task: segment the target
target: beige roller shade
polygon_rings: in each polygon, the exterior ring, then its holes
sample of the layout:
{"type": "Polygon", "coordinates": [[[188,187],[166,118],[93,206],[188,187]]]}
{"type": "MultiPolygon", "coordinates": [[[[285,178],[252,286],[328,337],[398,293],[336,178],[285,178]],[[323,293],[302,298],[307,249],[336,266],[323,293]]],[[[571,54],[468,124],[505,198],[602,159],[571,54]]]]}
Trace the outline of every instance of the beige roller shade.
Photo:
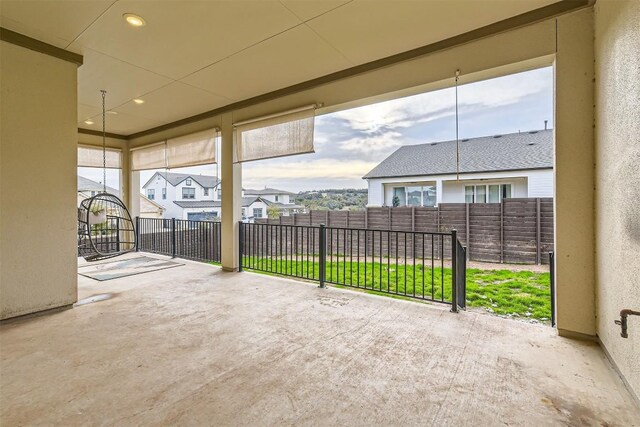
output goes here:
{"type": "Polygon", "coordinates": [[[285,113],[247,122],[235,124],[236,150],[236,160],[240,162],[281,157],[314,152],[313,136],[314,128],[315,106],[311,106],[285,113]]]}
{"type": "Polygon", "coordinates": [[[216,149],[215,139],[217,135],[216,128],[184,136],[167,140],[166,145],[167,164],[168,168],[172,168],[210,164],[216,163],[216,149]]]}
{"type": "MultiPolygon", "coordinates": [[[[103,168],[103,151],[101,147],[78,146],[78,158],[77,165],[80,167],[90,167],[103,168]]],[[[106,155],[106,168],[121,168],[122,164],[121,159],[121,151],[117,149],[106,149],[105,153],[106,155]]]]}
{"type": "Polygon", "coordinates": [[[131,169],[135,171],[137,170],[158,169],[162,169],[166,168],[166,144],[163,140],[163,142],[144,147],[133,149],[131,151],[131,169]]]}

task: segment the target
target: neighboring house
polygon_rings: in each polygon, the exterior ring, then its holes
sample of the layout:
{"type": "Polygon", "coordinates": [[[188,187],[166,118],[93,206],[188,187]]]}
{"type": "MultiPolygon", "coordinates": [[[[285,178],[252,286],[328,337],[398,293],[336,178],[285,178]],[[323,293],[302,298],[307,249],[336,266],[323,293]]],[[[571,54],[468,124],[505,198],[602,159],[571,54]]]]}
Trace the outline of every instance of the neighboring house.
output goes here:
{"type": "Polygon", "coordinates": [[[456,140],[401,147],[363,177],[368,181],[368,206],[394,206],[394,197],[400,206],[435,206],[441,203],[496,203],[505,198],[553,197],[553,129],[459,140],[459,180],[456,175],[456,140]]]}
{"type": "Polygon", "coordinates": [[[165,172],[156,172],[143,186],[144,192],[147,197],[165,208],[165,218],[189,219],[187,213],[198,212],[210,218],[219,216],[219,210],[210,209],[212,202],[219,201],[219,186],[220,182],[216,177],[205,175],[186,174],[165,172]],[[180,202],[190,202],[190,211],[186,211],[180,206],[180,202]]]}
{"type": "MultiPolygon", "coordinates": [[[[299,205],[292,203],[292,199],[296,194],[291,192],[270,188],[265,188],[260,190],[248,189],[243,189],[243,195],[246,197],[258,197],[268,203],[268,206],[276,208],[281,215],[285,216],[304,211],[304,206],[299,205]]],[[[246,216],[255,216],[248,210],[246,216]]],[[[266,213],[261,217],[266,217],[266,213]]]]}
{"type": "MultiPolygon", "coordinates": [[[[214,220],[221,217],[221,190],[220,181],[216,177],[204,175],[197,175],[163,172],[156,172],[145,184],[143,188],[148,198],[158,203],[166,209],[165,218],[172,218],[196,220],[214,220]]],[[[296,195],[288,191],[266,188],[262,190],[243,190],[242,219],[266,218],[268,208],[272,206],[279,210],[283,216],[303,210],[302,206],[291,203],[291,197],[296,195]]]]}
{"type": "MultiPolygon", "coordinates": [[[[103,188],[102,184],[84,177],[77,176],[78,207],[83,200],[93,196],[102,192],[103,188]]],[[[160,205],[149,199],[140,193],[140,217],[147,218],[163,218],[165,209],[160,205]]],[[[107,186],[106,191],[119,197],[120,197],[118,190],[107,186]]]]}
{"type": "MultiPolygon", "coordinates": [[[[183,212],[181,218],[191,220],[215,220],[221,217],[221,200],[213,200],[211,201],[176,201],[175,204],[181,208],[183,212]]],[[[260,197],[243,197],[242,202],[242,216],[243,220],[252,220],[256,218],[266,218],[268,209],[270,202],[260,197]]]]}

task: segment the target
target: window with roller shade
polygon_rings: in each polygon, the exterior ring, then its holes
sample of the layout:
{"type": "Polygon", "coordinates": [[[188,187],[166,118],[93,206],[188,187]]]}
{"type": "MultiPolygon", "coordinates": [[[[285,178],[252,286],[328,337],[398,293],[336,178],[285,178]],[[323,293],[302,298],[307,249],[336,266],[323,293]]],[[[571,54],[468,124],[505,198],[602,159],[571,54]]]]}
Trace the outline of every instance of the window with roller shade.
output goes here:
{"type": "Polygon", "coordinates": [[[131,149],[131,167],[134,171],[155,169],[176,168],[212,164],[216,163],[216,159],[215,140],[218,135],[217,129],[210,129],[175,138],[171,138],[157,143],[142,147],[131,149]]]}
{"type": "Polygon", "coordinates": [[[314,152],[314,131],[315,105],[296,110],[251,121],[234,124],[236,141],[236,162],[242,162],[288,156],[314,152]]]}
{"type": "Polygon", "coordinates": [[[97,146],[79,145],[77,149],[77,160],[78,190],[86,197],[92,196],[103,191],[102,184],[106,174],[106,190],[111,193],[120,194],[120,188],[122,168],[122,150],[115,148],[106,148],[105,156],[106,164],[106,171],[103,171],[103,153],[102,146],[97,146]],[[91,180],[94,184],[90,184],[87,180],[91,180]]]}

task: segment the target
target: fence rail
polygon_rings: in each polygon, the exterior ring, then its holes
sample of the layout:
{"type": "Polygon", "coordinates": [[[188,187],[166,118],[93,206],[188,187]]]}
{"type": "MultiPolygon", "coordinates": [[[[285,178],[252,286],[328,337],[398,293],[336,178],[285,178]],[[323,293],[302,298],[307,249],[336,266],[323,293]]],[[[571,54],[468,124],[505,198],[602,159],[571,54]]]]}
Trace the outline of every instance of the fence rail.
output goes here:
{"type": "Polygon", "coordinates": [[[208,262],[221,262],[221,226],[219,222],[170,219],[142,218],[136,217],[136,228],[138,235],[138,245],[137,250],[193,260],[208,262]]]}
{"type": "Polygon", "coordinates": [[[546,253],[553,250],[554,242],[553,215],[553,198],[511,198],[499,203],[474,204],[458,203],[442,203],[437,207],[370,207],[363,211],[313,211],[303,214],[297,214],[257,222],[270,224],[287,225],[318,226],[322,223],[330,227],[342,227],[373,230],[424,232],[449,232],[453,229],[457,230],[459,238],[466,248],[468,260],[491,262],[540,264],[549,262],[546,253]]]}
{"type": "Polygon", "coordinates": [[[316,281],[322,286],[327,283],[413,298],[453,304],[453,308],[464,307],[465,283],[464,253],[456,257],[462,247],[458,241],[455,232],[425,232],[381,230],[303,225],[285,225],[262,223],[249,224],[240,222],[240,255],[241,269],[252,270],[316,281]]]}

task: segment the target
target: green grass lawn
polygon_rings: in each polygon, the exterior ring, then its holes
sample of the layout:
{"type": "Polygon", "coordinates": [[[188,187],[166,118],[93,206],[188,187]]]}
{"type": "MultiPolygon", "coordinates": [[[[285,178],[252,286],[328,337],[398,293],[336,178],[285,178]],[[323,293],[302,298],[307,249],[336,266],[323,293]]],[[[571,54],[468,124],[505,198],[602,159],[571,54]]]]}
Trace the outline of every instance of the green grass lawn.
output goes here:
{"type": "MultiPolygon", "coordinates": [[[[430,263],[423,269],[420,259],[415,266],[411,264],[406,265],[383,262],[368,262],[365,269],[364,262],[335,261],[327,263],[326,282],[338,285],[350,285],[371,292],[411,297],[415,296],[447,301],[451,301],[451,268],[430,267],[430,263]]],[[[550,319],[550,273],[536,273],[527,271],[491,270],[467,269],[467,306],[481,308],[496,314],[535,319],[544,321],[550,319]]],[[[243,257],[243,263],[245,267],[253,265],[257,268],[269,270],[274,274],[292,275],[314,280],[319,279],[319,262],[301,261],[252,257],[243,257]]]]}

